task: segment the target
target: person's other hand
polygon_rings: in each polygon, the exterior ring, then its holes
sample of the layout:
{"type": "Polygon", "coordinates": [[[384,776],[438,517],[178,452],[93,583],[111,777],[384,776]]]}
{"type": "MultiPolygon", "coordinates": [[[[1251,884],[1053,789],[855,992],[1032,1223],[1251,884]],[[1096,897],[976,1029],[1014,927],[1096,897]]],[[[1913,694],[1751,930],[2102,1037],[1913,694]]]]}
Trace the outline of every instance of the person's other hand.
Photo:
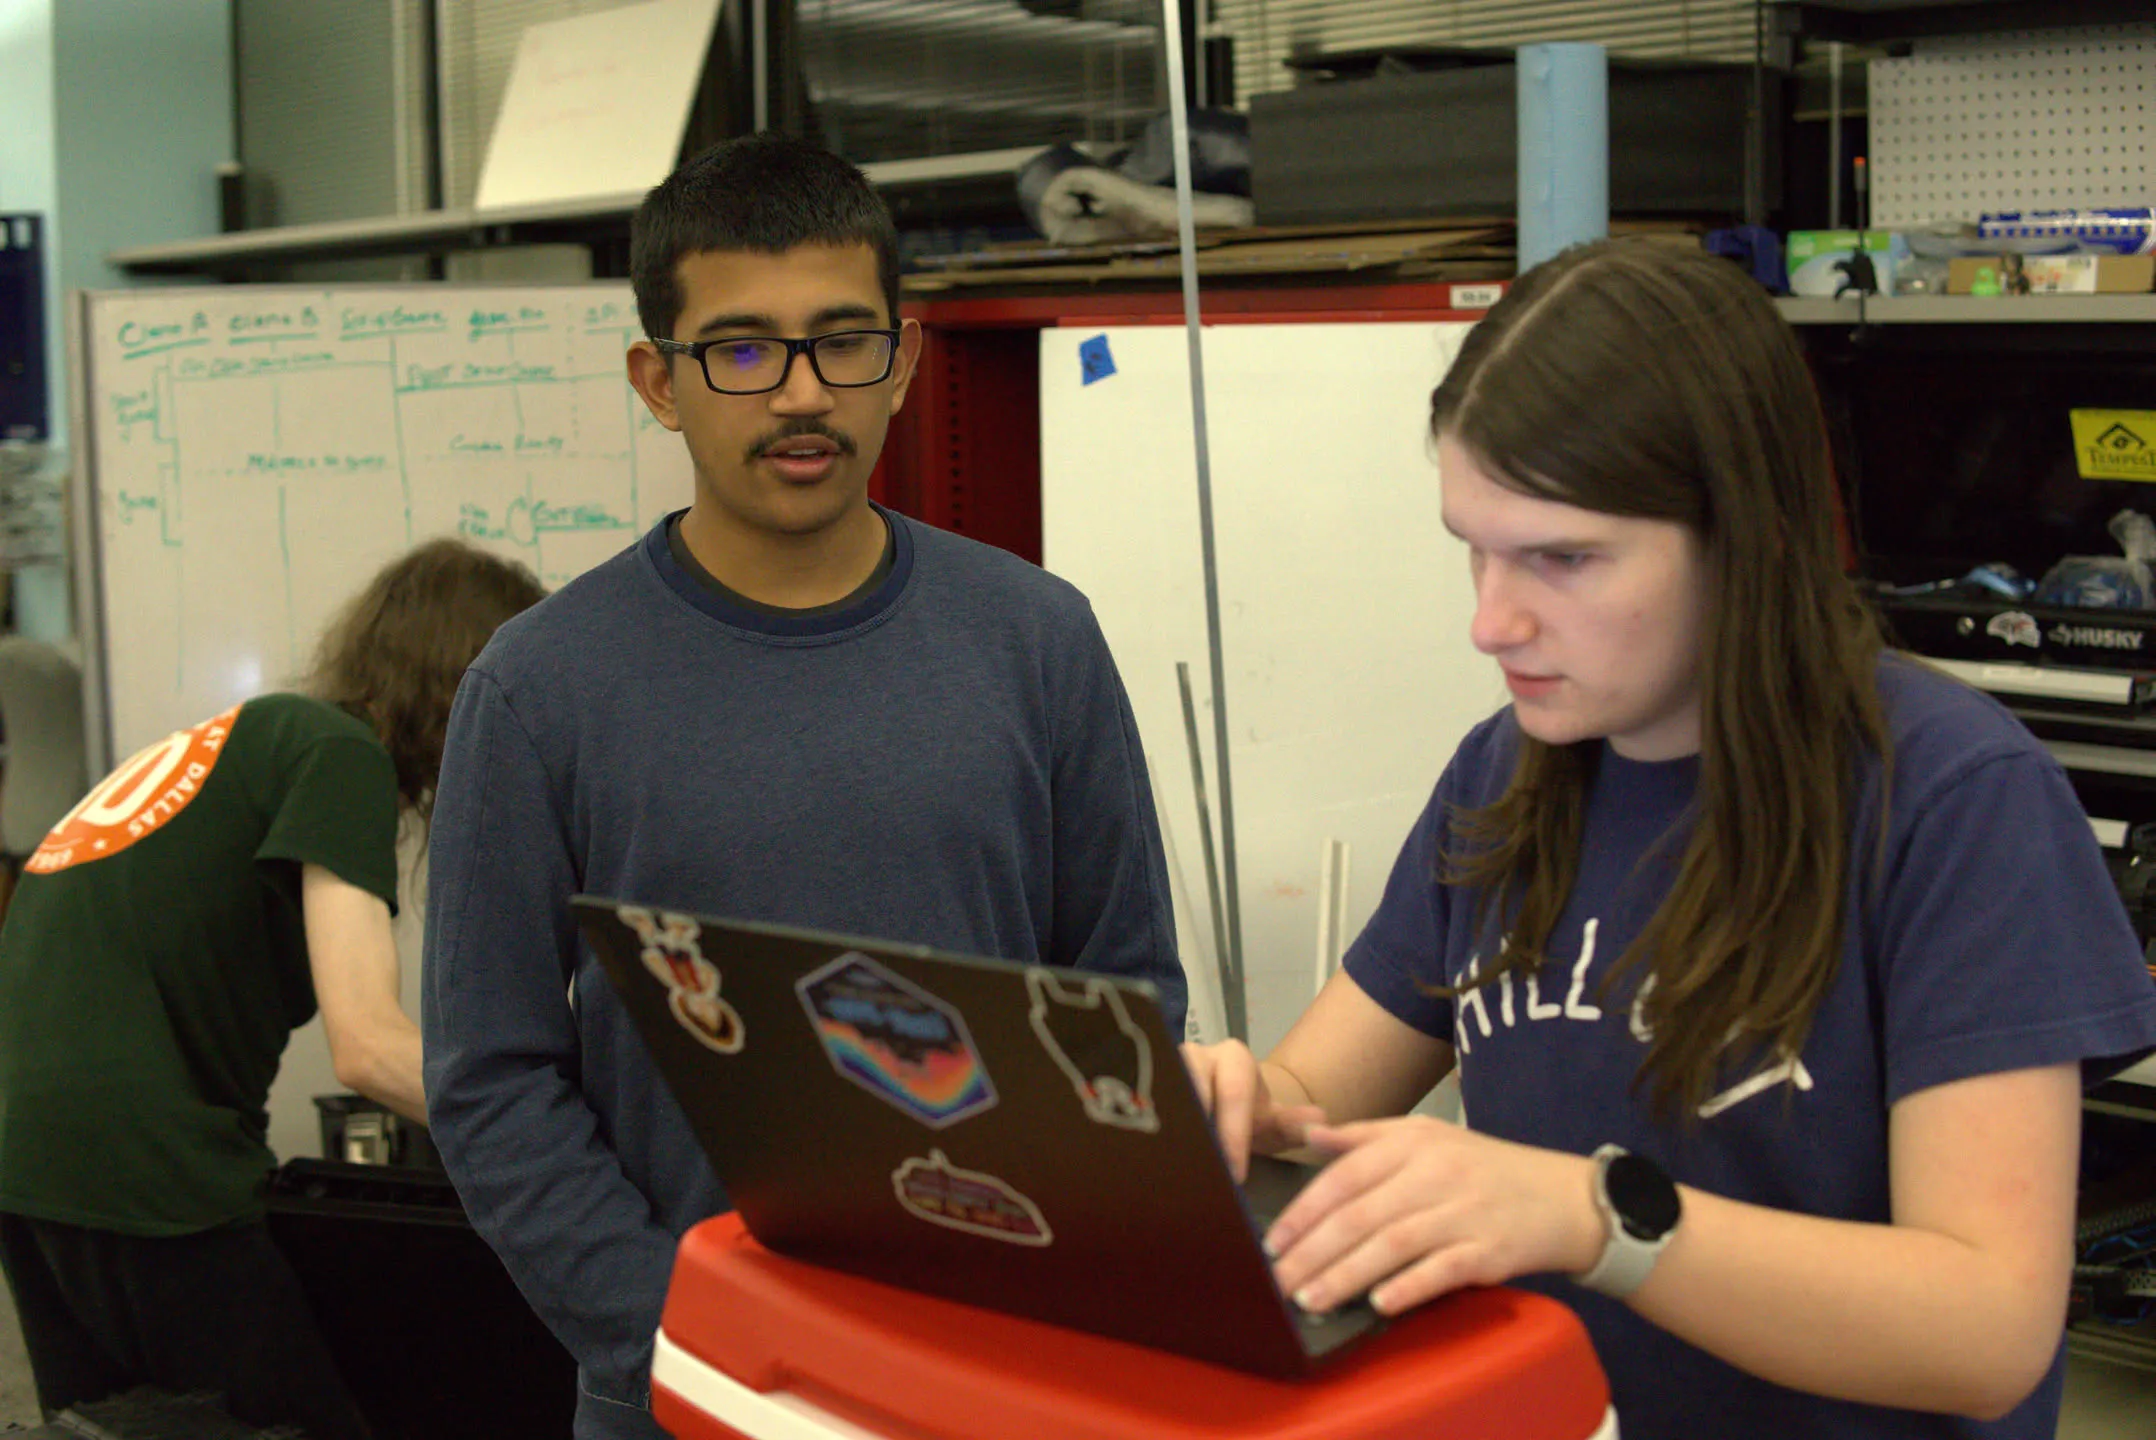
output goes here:
{"type": "Polygon", "coordinates": [[[1501,1141],[1436,1119],[1412,1116],[1333,1127],[1310,1126],[1307,1142],[1334,1157],[1279,1216],[1265,1238],[1281,1286],[1303,1309],[1321,1314],[1367,1291],[1379,1312],[1393,1315],[1465,1285],[1493,1285],[1530,1272],[1585,1272],[1601,1254],[1605,1227],[1592,1198],[1592,1162],[1583,1157],[1501,1141]]]}
{"type": "Polygon", "coordinates": [[[1312,1104],[1278,1105],[1257,1060],[1242,1042],[1231,1040],[1212,1045],[1186,1044],[1181,1049],[1199,1097],[1211,1117],[1233,1175],[1239,1183],[1248,1177],[1248,1158],[1253,1152],[1270,1154],[1302,1145],[1309,1126],[1324,1122],[1323,1110],[1312,1104]]]}

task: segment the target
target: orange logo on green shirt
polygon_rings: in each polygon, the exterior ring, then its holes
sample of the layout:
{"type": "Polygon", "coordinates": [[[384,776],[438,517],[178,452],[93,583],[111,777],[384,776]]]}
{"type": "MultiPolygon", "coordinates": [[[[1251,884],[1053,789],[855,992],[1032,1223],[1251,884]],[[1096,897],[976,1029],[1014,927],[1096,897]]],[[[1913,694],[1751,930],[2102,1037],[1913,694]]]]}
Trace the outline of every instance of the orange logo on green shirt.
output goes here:
{"type": "Polygon", "coordinates": [[[116,854],[170,821],[194,799],[217,762],[240,707],[236,706],[189,730],[180,731],[136,753],[99,784],[54,828],[24,865],[26,872],[51,873],[116,854]]]}

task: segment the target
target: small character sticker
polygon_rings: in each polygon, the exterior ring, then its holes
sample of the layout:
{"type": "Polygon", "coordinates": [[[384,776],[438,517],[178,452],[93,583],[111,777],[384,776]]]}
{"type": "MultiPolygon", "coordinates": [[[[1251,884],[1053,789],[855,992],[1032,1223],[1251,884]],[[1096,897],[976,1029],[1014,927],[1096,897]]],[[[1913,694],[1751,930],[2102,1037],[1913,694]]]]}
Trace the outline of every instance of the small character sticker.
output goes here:
{"type": "Polygon", "coordinates": [[[2028,614],[2018,611],[2003,611],[1993,616],[1986,627],[1987,633],[2004,641],[2008,646],[2025,645],[2033,649],[2041,649],[2041,634],[2036,621],[2028,614]]]}
{"type": "Polygon", "coordinates": [[[1098,1123],[1140,1132],[1157,1132],[1160,1122],[1151,1089],[1153,1060],[1147,1036],[1130,1017],[1122,993],[1107,979],[1088,976],[1076,992],[1048,970],[1036,968],[1027,971],[1026,981],[1031,1000],[1029,1022],[1049,1054],[1070,1081],[1088,1117],[1098,1123]]]}
{"type": "Polygon", "coordinates": [[[721,996],[721,972],[700,953],[700,925],[688,916],[623,905],[617,913],[639,936],[643,964],[669,988],[669,1008],[679,1024],[699,1042],[720,1054],[736,1054],[745,1042],[745,1027],[736,1009],[721,996]]]}
{"type": "Polygon", "coordinates": [[[959,1011],[858,952],[847,952],[798,981],[795,987],[837,1073],[931,1128],[940,1129],[993,1107],[997,1093],[959,1011]]]}
{"type": "Polygon", "coordinates": [[[892,1182],[898,1203],[908,1212],[931,1223],[1014,1244],[1043,1248],[1053,1242],[1053,1233],[1037,1204],[996,1176],[953,1166],[940,1149],[932,1149],[926,1158],[909,1158],[893,1173],[892,1182]]]}

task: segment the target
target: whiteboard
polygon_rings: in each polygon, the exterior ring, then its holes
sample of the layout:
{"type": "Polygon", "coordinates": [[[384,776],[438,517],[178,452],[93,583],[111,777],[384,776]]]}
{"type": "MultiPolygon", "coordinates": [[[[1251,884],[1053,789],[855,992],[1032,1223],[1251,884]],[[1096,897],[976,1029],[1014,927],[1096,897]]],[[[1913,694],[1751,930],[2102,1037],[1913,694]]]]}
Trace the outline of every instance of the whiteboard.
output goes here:
{"type": "MultiPolygon", "coordinates": [[[[528,564],[550,589],[635,542],[661,515],[690,503],[693,473],[681,438],[655,423],[626,380],[624,351],[641,333],[629,287],[616,283],[550,287],[216,287],[84,293],[77,310],[81,460],[79,537],[91,606],[81,623],[89,649],[92,772],[258,693],[288,687],[304,671],[325,622],[379,567],[419,541],[454,533],[528,564]]],[[[271,1143],[281,1156],[319,1153],[311,1095],[337,1091],[318,1023],[297,1034],[272,1097],[271,1143]]],[[[407,893],[398,924],[407,1009],[417,1016],[419,904],[407,893]]]]}
{"type": "MultiPolygon", "coordinates": [[[[1463,548],[1442,529],[1438,476],[1426,447],[1429,394],[1455,356],[1467,323],[1386,322],[1363,324],[1220,325],[1203,331],[1214,511],[1251,1043],[1262,1056],[1314,994],[1327,842],[1347,845],[1347,886],[1337,929],[1343,950],[1372,914],[1399,848],[1466,730],[1507,703],[1497,668],[1467,638],[1474,600],[1463,548]]],[[[1129,693],[1163,815],[1180,942],[1201,1027],[1214,945],[1176,662],[1189,663],[1207,780],[1218,797],[1186,336],[1179,325],[1043,331],[1040,358],[1044,564],[1088,593],[1129,693]]]]}

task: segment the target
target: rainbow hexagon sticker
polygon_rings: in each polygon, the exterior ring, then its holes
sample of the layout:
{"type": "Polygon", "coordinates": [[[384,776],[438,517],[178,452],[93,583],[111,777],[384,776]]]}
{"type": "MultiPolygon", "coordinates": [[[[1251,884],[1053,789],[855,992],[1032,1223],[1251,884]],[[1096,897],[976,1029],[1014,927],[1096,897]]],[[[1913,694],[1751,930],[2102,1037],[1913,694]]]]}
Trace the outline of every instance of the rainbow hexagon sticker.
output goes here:
{"type": "Polygon", "coordinates": [[[933,1129],[940,1129],[993,1107],[997,1094],[958,1011],[858,952],[848,952],[796,982],[797,991],[835,1069],[840,1075],[933,1129]]]}

